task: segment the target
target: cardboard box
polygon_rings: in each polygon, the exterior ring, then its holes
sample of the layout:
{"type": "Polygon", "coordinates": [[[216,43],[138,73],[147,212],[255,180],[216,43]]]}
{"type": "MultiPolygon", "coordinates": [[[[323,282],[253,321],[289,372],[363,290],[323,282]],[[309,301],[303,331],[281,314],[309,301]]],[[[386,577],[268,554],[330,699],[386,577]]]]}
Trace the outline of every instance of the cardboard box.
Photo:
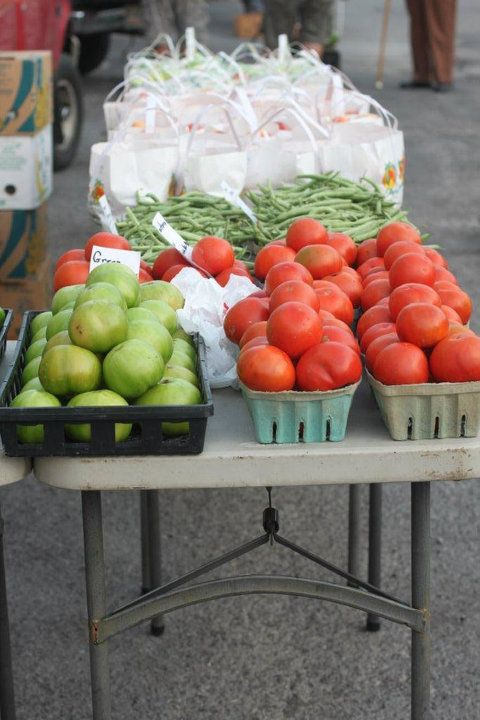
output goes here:
{"type": "Polygon", "coordinates": [[[13,52],[0,52],[0,136],[31,135],[51,124],[53,119],[52,64],[50,51],[17,51],[13,52]]]}
{"type": "Polygon", "coordinates": [[[14,318],[8,334],[8,339],[17,339],[23,313],[27,310],[43,310],[50,307],[52,295],[51,285],[52,279],[51,261],[48,257],[42,264],[35,274],[21,280],[0,280],[0,306],[14,309],[14,318]]]}
{"type": "Polygon", "coordinates": [[[46,258],[47,232],[47,202],[35,210],[0,211],[0,280],[22,279],[36,272],[40,267],[46,258]]]}
{"type": "Polygon", "coordinates": [[[53,182],[53,139],[51,126],[47,125],[35,135],[0,136],[0,210],[17,210],[34,209],[40,206],[51,194],[53,182]]]}

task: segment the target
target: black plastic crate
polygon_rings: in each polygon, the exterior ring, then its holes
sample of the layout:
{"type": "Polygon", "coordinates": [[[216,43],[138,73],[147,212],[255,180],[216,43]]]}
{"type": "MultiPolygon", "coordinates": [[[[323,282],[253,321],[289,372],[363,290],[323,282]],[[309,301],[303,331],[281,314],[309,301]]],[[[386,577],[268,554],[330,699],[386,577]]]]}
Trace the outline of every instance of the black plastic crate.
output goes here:
{"type": "Polygon", "coordinates": [[[213,402],[207,378],[205,347],[203,340],[199,334],[193,335],[197,356],[197,371],[203,400],[202,404],[191,406],[149,406],[53,408],[9,408],[9,403],[20,391],[25,353],[31,336],[30,327],[31,321],[39,313],[30,311],[24,314],[15,352],[10,371],[5,379],[0,382],[0,434],[6,455],[38,457],[51,456],[97,456],[197,454],[203,451],[207,420],[213,413],[213,402]],[[44,439],[42,443],[21,443],[17,438],[16,424],[31,425],[44,424],[44,439]],[[87,443],[70,440],[65,434],[65,424],[91,423],[92,439],[87,443]],[[175,438],[165,437],[162,432],[161,422],[172,422],[189,421],[189,433],[175,438]],[[116,442],[114,432],[115,423],[133,423],[132,433],[126,441],[116,442]]]}
{"type": "Polygon", "coordinates": [[[7,334],[13,318],[13,311],[5,308],[5,316],[4,321],[0,329],[0,362],[3,358],[5,353],[7,341],[7,334]]]}

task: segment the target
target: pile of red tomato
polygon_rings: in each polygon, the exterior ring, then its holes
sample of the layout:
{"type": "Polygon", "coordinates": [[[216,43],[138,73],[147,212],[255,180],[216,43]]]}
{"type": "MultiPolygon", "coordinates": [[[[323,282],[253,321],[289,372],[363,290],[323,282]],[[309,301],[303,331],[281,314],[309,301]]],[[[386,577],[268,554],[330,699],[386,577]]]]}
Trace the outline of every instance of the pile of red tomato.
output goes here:
{"type": "MultiPolygon", "coordinates": [[[[57,261],[54,272],[54,279],[53,283],[55,292],[61,288],[67,286],[85,283],[89,274],[90,268],[90,260],[93,246],[105,247],[123,250],[132,250],[130,243],[122,236],[106,232],[98,232],[90,237],[84,248],[72,249],[64,253],[57,261]]],[[[153,278],[152,273],[152,268],[145,262],[141,259],[140,264],[139,283],[151,282],[153,278]]]]}
{"type": "Polygon", "coordinates": [[[433,248],[423,247],[419,232],[406,222],[392,223],[381,229],[376,238],[365,241],[359,247],[345,234],[328,232],[319,221],[303,217],[291,224],[285,239],[271,242],[258,253],[255,264],[255,275],[264,282],[264,289],[241,301],[228,311],[224,324],[226,336],[241,347],[237,367],[240,380],[250,389],[271,392],[295,389],[309,391],[335,389],[357,382],[361,375],[360,353],[364,353],[367,368],[378,381],[389,385],[480,380],[480,339],[467,326],[472,310],[471,298],[459,286],[442,255],[433,248]],[[350,329],[356,307],[362,312],[357,328],[358,343],[350,329]]]}
{"type": "Polygon", "coordinates": [[[295,389],[306,391],[324,391],[337,389],[357,382],[363,373],[359,346],[349,326],[354,317],[354,306],[351,298],[360,296],[362,283],[350,266],[355,262],[357,249],[352,239],[340,233],[328,233],[321,223],[309,218],[303,218],[294,222],[288,231],[285,241],[276,241],[266,246],[258,253],[255,264],[255,276],[265,281],[264,288],[231,307],[225,316],[224,327],[227,337],[241,347],[237,365],[238,377],[249,389],[270,392],[277,392],[295,389]]]}
{"type": "Polygon", "coordinates": [[[357,324],[357,334],[368,370],[379,381],[387,385],[413,384],[431,382],[463,382],[480,380],[480,338],[466,326],[472,313],[472,303],[468,294],[460,288],[444,257],[435,249],[422,246],[419,232],[407,223],[391,223],[380,230],[376,239],[368,240],[360,246],[357,259],[357,272],[362,277],[363,289],[360,300],[363,313],[357,324]]]}
{"type": "MultiPolygon", "coordinates": [[[[229,242],[222,238],[211,236],[206,236],[198,241],[192,248],[192,261],[202,276],[213,276],[220,285],[224,288],[232,274],[251,278],[247,265],[242,261],[235,258],[234,251],[229,242]]],[[[169,248],[162,251],[155,260],[152,270],[153,278],[157,280],[171,281],[184,267],[191,267],[189,261],[179,252],[174,248],[169,248]]]]}

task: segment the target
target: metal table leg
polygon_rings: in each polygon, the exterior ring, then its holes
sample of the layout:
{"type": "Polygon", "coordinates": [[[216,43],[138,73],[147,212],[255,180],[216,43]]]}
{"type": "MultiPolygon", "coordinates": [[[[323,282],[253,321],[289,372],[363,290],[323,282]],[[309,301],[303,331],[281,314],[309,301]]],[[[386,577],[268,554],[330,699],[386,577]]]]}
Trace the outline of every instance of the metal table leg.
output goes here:
{"type": "Polygon", "coordinates": [[[4,549],[3,538],[4,524],[0,509],[0,714],[1,720],[15,720],[16,714],[15,709],[14,690],[11,657],[10,640],[5,571],[4,558],[4,549]]]}
{"type": "Polygon", "coordinates": [[[147,491],[140,491],[140,506],[141,528],[141,549],[142,571],[142,584],[141,591],[143,595],[151,589],[150,567],[149,548],[148,523],[147,500],[147,491]]]}
{"type": "MultiPolygon", "coordinates": [[[[162,583],[161,556],[160,510],[159,509],[159,491],[146,491],[146,502],[148,533],[149,576],[150,582],[150,589],[159,588],[162,583]]],[[[151,632],[155,635],[161,635],[164,630],[164,624],[163,615],[158,615],[151,620],[151,632]]]]}
{"type": "Polygon", "coordinates": [[[411,483],[411,505],[412,579],[412,607],[423,611],[424,617],[424,625],[421,631],[412,631],[411,666],[411,720],[429,720],[430,716],[430,562],[431,550],[430,527],[430,482],[411,483]]]}
{"type": "Polygon", "coordinates": [[[99,491],[82,491],[82,501],[86,586],[87,603],[89,626],[89,638],[93,720],[111,720],[110,686],[108,652],[108,642],[97,644],[96,630],[93,623],[106,617],[105,565],[104,561],[101,495],[99,491]]]}
{"type": "MultiPolygon", "coordinates": [[[[381,537],[382,515],[382,485],[378,483],[369,485],[369,545],[368,568],[368,582],[376,587],[380,588],[381,580],[381,537]]],[[[367,617],[366,627],[368,631],[378,631],[380,628],[380,617],[370,614],[367,617]]]]}
{"type": "Polygon", "coordinates": [[[348,572],[356,577],[360,577],[360,513],[361,489],[361,485],[355,484],[349,485],[349,512],[348,535],[348,572]]]}

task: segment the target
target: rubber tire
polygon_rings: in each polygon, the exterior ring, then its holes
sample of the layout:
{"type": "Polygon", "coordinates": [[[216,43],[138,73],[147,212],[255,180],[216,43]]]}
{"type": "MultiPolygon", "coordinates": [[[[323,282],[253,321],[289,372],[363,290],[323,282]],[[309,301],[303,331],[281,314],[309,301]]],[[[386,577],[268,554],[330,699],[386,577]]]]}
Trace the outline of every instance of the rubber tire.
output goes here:
{"type": "Polygon", "coordinates": [[[54,171],[62,170],[68,167],[76,155],[80,138],[83,121],[83,103],[81,79],[77,70],[71,58],[68,54],[64,53],[60,56],[60,61],[54,77],[54,171]],[[64,148],[59,147],[62,140],[62,133],[60,121],[60,107],[56,90],[57,84],[60,80],[69,83],[75,96],[77,107],[77,115],[76,122],[70,143],[64,148]]]}
{"type": "Polygon", "coordinates": [[[110,45],[110,35],[107,33],[97,33],[95,34],[79,36],[80,42],[79,70],[82,75],[88,74],[97,68],[107,56],[110,45]]]}

